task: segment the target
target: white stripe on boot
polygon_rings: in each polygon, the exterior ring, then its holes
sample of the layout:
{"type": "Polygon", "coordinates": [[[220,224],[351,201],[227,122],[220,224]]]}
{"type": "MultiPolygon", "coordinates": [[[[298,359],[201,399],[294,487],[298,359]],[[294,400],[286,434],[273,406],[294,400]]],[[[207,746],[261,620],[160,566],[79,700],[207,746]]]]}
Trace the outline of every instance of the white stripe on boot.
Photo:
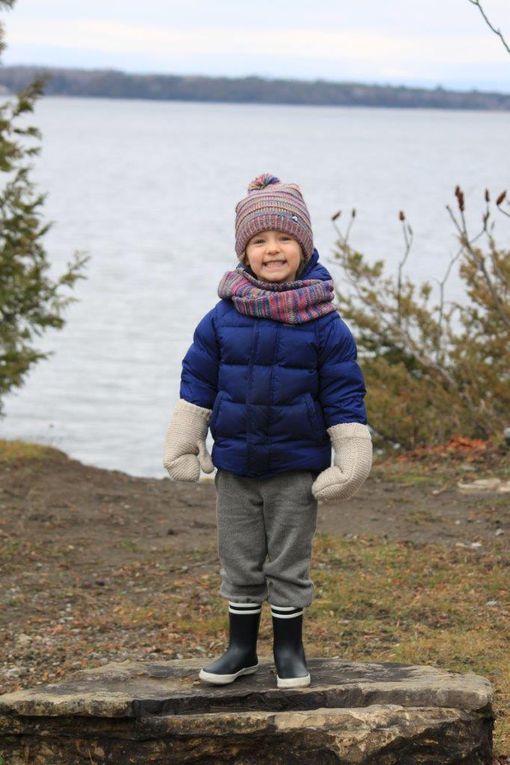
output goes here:
{"type": "Polygon", "coordinates": [[[256,614],[261,612],[261,604],[255,603],[240,603],[229,601],[229,612],[236,614],[256,614]]]}
{"type": "Polygon", "coordinates": [[[273,617],[283,619],[291,619],[299,616],[303,614],[303,609],[298,608],[294,607],[283,607],[275,606],[271,605],[271,613],[273,617]]]}

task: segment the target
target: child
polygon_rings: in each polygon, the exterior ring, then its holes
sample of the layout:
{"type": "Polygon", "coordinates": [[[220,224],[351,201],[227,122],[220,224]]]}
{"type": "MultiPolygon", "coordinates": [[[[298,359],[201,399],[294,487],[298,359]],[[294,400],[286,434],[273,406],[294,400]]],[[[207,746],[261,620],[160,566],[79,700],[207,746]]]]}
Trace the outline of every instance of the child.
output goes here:
{"type": "Polygon", "coordinates": [[[218,543],[222,582],[220,592],[229,602],[230,641],[227,652],[200,672],[201,680],[222,685],[257,670],[256,646],[262,602],[268,598],[271,608],[278,687],[303,687],[311,683],[302,642],[303,609],[312,602],[313,588],[309,573],[312,540],[316,524],[317,500],[346,499],[359,489],[370,472],[372,451],[364,404],[365,384],[356,360],[356,346],[349,330],[333,308],[334,284],[314,248],[310,217],[299,187],[265,173],[249,184],[247,196],[236,205],[236,252],[241,264],[224,275],[217,290],[221,300],[199,323],[183,363],[179,400],[167,432],[164,464],[173,480],[197,481],[201,470],[209,474],[216,468],[218,543]],[[212,460],[204,445],[209,426],[214,440],[212,460]],[[331,467],[331,445],[336,456],[331,467]]]}

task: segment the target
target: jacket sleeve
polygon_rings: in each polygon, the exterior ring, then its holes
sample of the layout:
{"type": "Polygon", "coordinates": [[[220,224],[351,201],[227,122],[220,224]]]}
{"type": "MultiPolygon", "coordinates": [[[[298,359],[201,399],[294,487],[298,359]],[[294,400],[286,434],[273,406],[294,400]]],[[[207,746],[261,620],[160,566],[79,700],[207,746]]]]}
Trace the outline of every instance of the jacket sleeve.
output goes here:
{"type": "Polygon", "coordinates": [[[209,313],[205,315],[196,328],[193,337],[193,341],[183,360],[182,365],[180,392],[180,397],[185,400],[196,405],[212,410],[217,393],[219,361],[219,348],[214,323],[214,308],[209,313]]]}
{"type": "Polygon", "coordinates": [[[319,331],[319,400],[322,407],[327,428],[343,423],[358,423],[367,424],[367,418],[364,400],[366,390],[363,375],[357,361],[357,349],[353,336],[344,321],[338,315],[319,331]]]}

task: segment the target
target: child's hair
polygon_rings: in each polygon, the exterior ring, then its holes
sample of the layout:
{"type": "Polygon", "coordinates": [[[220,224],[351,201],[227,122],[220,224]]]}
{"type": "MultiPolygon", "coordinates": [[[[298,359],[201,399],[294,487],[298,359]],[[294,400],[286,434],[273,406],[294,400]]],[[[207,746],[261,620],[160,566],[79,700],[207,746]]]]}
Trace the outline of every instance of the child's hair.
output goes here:
{"type": "Polygon", "coordinates": [[[263,231],[272,230],[284,231],[297,240],[301,247],[303,258],[300,268],[311,257],[314,247],[310,216],[299,187],[295,184],[284,184],[276,177],[267,173],[254,179],[248,186],[248,195],[237,204],[235,227],[236,240],[235,247],[238,258],[247,266],[246,245],[253,236],[263,231]]]}

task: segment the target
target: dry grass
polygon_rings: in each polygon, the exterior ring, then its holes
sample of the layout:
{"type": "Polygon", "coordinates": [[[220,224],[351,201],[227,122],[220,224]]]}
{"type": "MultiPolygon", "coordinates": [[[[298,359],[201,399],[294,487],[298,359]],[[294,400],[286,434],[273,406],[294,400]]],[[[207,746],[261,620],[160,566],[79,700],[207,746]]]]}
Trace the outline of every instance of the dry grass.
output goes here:
{"type": "MultiPolygon", "coordinates": [[[[510,598],[508,585],[510,558],[486,551],[382,541],[368,538],[349,540],[320,535],[316,538],[313,575],[317,596],[306,617],[306,642],[309,656],[338,656],[345,659],[429,664],[461,672],[471,671],[488,677],[494,685],[496,714],[495,747],[497,754],[510,752],[510,598]]],[[[4,601],[0,616],[7,644],[6,667],[22,666],[23,674],[10,680],[9,689],[57,680],[73,669],[97,665],[98,661],[216,655],[224,645],[225,605],[218,595],[218,575],[206,557],[197,552],[192,556],[134,562],[110,570],[99,586],[86,582],[66,562],[66,552],[48,545],[15,544],[6,539],[0,541],[0,555],[10,569],[26,569],[27,560],[36,563],[59,560],[61,583],[47,590],[44,567],[40,569],[37,585],[30,581],[4,601]],[[16,642],[20,632],[32,637],[28,646],[16,642]]],[[[260,650],[261,655],[271,654],[270,618],[264,610],[260,650]]]]}
{"type": "Polygon", "coordinates": [[[353,541],[324,537],[317,539],[315,558],[317,597],[310,611],[309,643],[313,653],[339,655],[343,658],[428,664],[459,672],[471,671],[488,677],[495,686],[495,703],[497,715],[495,742],[498,752],[510,751],[510,594],[509,589],[510,557],[460,548],[450,549],[437,545],[416,546],[406,543],[382,543],[378,540],[360,539],[353,541]]]}
{"type": "Polygon", "coordinates": [[[15,462],[27,460],[40,460],[62,458],[67,459],[67,455],[59,450],[48,446],[17,440],[8,440],[0,439],[0,462],[15,462]]]}
{"type": "MultiPolygon", "coordinates": [[[[127,554],[114,559],[102,548],[96,549],[90,536],[60,539],[58,526],[45,528],[44,539],[26,533],[24,515],[19,522],[6,526],[0,537],[0,693],[58,680],[78,668],[96,666],[109,660],[175,658],[218,654],[225,642],[226,608],[218,593],[219,580],[212,541],[206,550],[206,532],[194,551],[162,549],[148,553],[131,531],[118,544],[127,554]]],[[[320,535],[315,540],[313,570],[317,596],[305,619],[308,656],[338,656],[345,659],[430,664],[460,672],[473,671],[489,678],[496,689],[495,751],[498,756],[510,753],[510,552],[492,549],[489,540],[480,549],[387,541],[365,537],[350,539],[320,535]]],[[[410,461],[394,461],[376,465],[374,475],[406,484],[428,482],[441,486],[475,474],[509,476],[508,453],[498,450],[473,461],[433,455],[410,461]]],[[[35,460],[56,459],[55,475],[60,474],[66,455],[50,447],[0,440],[0,460],[24,487],[35,460]]],[[[509,502],[506,494],[477,509],[477,515],[495,517],[509,502]]],[[[265,608],[262,623],[260,653],[267,656],[271,651],[270,618],[265,608]]],[[[419,508],[414,510],[416,523],[432,522],[419,508]]],[[[3,503],[10,503],[15,493],[4,492],[3,503]]]]}
{"type": "Polygon", "coordinates": [[[449,442],[440,446],[419,448],[413,452],[393,453],[388,452],[377,455],[372,473],[372,477],[377,477],[405,485],[430,485],[455,486],[458,480],[469,481],[479,477],[498,477],[504,480],[510,480],[510,448],[500,436],[490,441],[481,441],[459,438],[453,439],[449,442]]]}

